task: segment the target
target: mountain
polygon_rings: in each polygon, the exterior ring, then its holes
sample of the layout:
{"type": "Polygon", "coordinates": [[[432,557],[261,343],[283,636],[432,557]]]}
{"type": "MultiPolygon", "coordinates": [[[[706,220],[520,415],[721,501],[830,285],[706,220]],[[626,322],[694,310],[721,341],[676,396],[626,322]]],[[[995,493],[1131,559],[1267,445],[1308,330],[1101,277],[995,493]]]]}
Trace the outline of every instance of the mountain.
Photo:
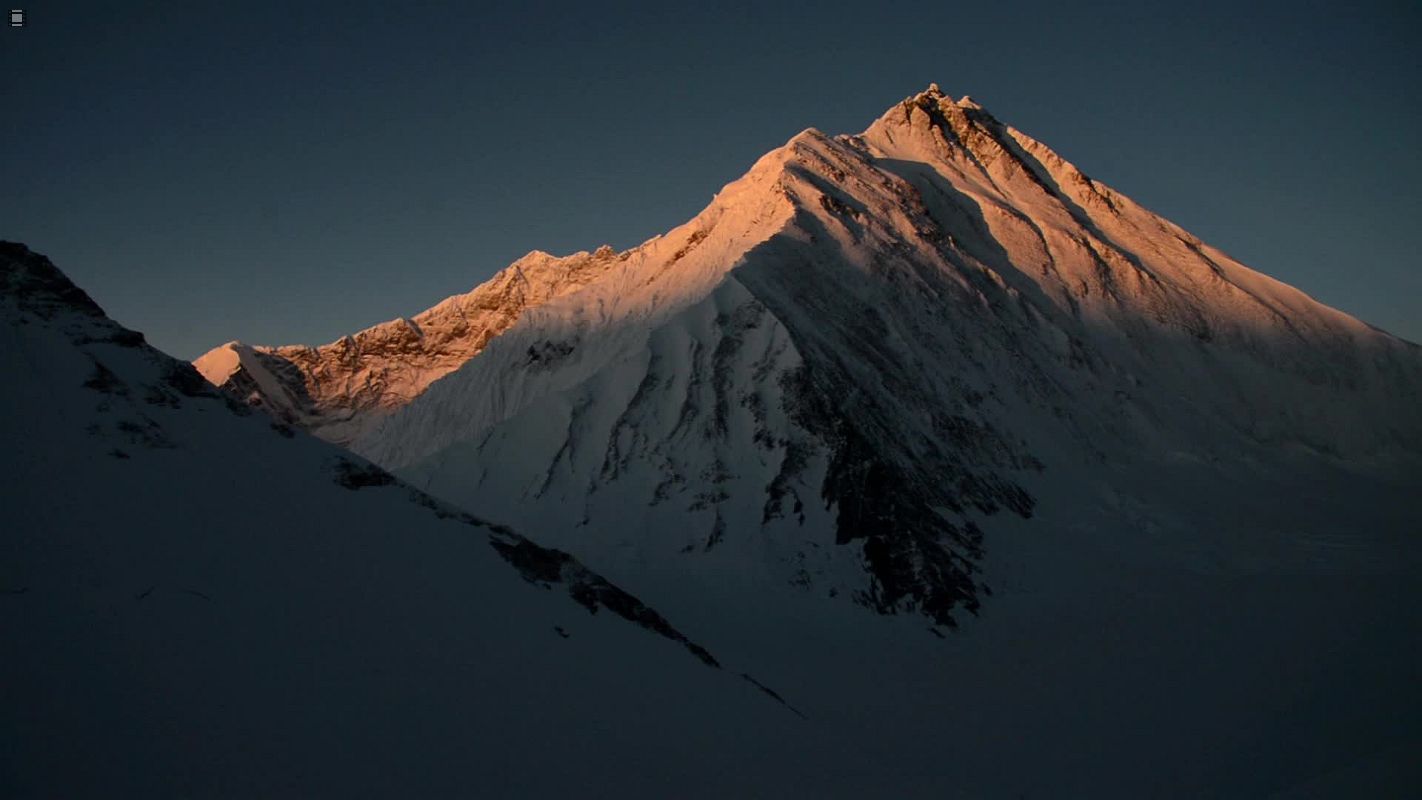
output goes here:
{"type": "Polygon", "coordinates": [[[718,768],[687,787],[685,777],[730,759],[740,765],[795,755],[745,731],[803,741],[804,720],[771,690],[728,668],[655,611],[571,558],[415,491],[368,462],[248,410],[217,393],[187,364],[170,359],[112,320],[47,260],[21,245],[0,242],[0,364],[10,378],[0,392],[0,548],[0,626],[7,648],[0,670],[0,793],[8,797],[153,796],[523,796],[583,792],[590,783],[606,794],[723,796],[799,784],[787,771],[757,775],[718,768]]]}
{"type": "MultiPolygon", "coordinates": [[[[1422,350],[1256,272],[1101,183],[973,102],[930,88],[897,104],[855,137],[805,131],[762,158],[690,222],[632,249],[519,266],[534,287],[597,264],[574,288],[510,308],[509,325],[412,399],[355,425],[347,446],[430,494],[510,523],[578,558],[662,611],[695,641],[792,695],[814,730],[845,746],[802,773],[829,781],[831,796],[1349,796],[1364,786],[1403,794],[1422,782],[1408,755],[1422,742],[1422,668],[1409,651],[1422,632],[1422,480],[1422,350]]],[[[238,392],[271,408],[259,385],[238,392]]]]}
{"type": "Polygon", "coordinates": [[[769,580],[854,599],[882,612],[918,609],[943,626],[978,608],[987,587],[978,572],[990,518],[1032,515],[1037,500],[1025,487],[1041,472],[1155,460],[1252,464],[1289,454],[1349,465],[1413,463],[1422,449],[1422,350],[1256,273],[1101,183],[967,98],[955,101],[933,87],[896,105],[859,136],[830,137],[809,129],[763,158],[689,223],[626,252],[525,257],[470,295],[446,301],[407,325],[392,322],[324,348],[242,351],[238,370],[208,368],[228,347],[198,360],[209,379],[244,393],[271,408],[286,409],[302,388],[323,401],[313,431],[342,442],[440,496],[521,521],[600,563],[612,551],[681,563],[680,553],[732,550],[726,568],[769,572],[769,580]],[[372,382],[369,364],[379,364],[377,386],[419,387],[382,393],[379,404],[340,400],[372,382]],[[429,346],[439,347],[444,378],[434,383],[429,346]],[[263,374],[285,374],[285,396],[263,374]],[[252,352],[283,367],[250,365],[252,352]]]}

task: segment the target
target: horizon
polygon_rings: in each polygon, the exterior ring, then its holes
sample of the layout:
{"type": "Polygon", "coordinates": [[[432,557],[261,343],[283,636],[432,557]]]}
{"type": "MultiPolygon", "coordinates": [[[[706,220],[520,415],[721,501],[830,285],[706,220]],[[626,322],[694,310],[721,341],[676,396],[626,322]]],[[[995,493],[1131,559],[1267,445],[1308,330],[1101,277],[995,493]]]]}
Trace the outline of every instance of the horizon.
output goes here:
{"type": "Polygon", "coordinates": [[[900,100],[935,82],[955,97],[970,95],[1003,121],[1044,143],[1092,176],[1257,270],[1405,340],[1422,341],[1422,282],[1405,235],[1421,210],[1422,158],[1412,145],[1422,109],[1406,101],[1422,84],[1406,47],[1422,15],[1397,3],[1355,12],[1300,7],[1112,12],[1099,5],[1067,15],[1035,2],[1039,15],[907,5],[898,13],[845,26],[848,4],[717,12],[660,8],[613,15],[571,5],[480,14],[469,11],[246,7],[239,13],[180,6],[140,10],[77,6],[29,10],[26,28],[5,30],[0,82],[11,99],[11,140],[0,161],[15,190],[0,200],[1,235],[52,257],[112,315],[173,355],[189,360],[224,342],[319,345],[467,292],[530,250],[566,254],[606,245],[625,250],[685,222],[764,154],[809,126],[833,134],[856,133],[900,100]],[[1053,82],[1058,71],[1096,90],[1063,92],[1053,82]],[[1343,146],[1354,158],[1319,158],[1343,146]]]}

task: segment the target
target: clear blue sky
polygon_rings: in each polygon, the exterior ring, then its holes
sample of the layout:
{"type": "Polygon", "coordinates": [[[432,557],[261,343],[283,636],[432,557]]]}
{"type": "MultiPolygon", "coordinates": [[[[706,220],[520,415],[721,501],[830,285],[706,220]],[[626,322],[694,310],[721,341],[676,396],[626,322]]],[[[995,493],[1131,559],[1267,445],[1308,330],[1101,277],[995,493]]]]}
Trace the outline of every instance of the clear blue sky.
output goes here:
{"type": "Polygon", "coordinates": [[[1415,2],[1310,3],[846,2],[724,4],[240,2],[86,3],[15,0],[29,11],[27,28],[0,28],[0,234],[48,254],[117,318],[177,356],[192,357],[220,342],[319,343],[465,291],[531,248],[557,253],[638,243],[689,218],[759,156],[805,127],[857,133],[888,106],[934,81],[952,94],[971,94],[1003,120],[1042,140],[1087,171],[1258,269],[1413,341],[1422,340],[1422,262],[1414,243],[1422,226],[1422,8],[1415,2]]]}

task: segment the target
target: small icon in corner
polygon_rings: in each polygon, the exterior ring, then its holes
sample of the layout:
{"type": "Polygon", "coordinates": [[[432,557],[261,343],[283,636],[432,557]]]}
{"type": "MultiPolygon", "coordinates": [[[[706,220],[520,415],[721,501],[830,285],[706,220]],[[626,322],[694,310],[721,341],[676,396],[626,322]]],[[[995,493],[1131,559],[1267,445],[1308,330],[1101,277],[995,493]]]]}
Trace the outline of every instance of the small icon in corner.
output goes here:
{"type": "Polygon", "coordinates": [[[10,24],[11,27],[24,27],[24,11],[21,9],[11,9],[9,14],[10,24]]]}

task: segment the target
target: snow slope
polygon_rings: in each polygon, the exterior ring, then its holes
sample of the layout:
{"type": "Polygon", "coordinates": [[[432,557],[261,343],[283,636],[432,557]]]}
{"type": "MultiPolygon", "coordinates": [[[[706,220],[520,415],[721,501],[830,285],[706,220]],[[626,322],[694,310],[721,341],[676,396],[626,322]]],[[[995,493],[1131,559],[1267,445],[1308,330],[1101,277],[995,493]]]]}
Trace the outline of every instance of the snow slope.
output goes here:
{"type": "Polygon", "coordinates": [[[791,768],[764,768],[766,758],[792,765],[806,724],[795,711],[682,635],[659,614],[565,555],[433,500],[365,462],[224,399],[188,365],[172,360],[115,323],[43,257],[13,243],[0,243],[0,367],[9,378],[0,392],[0,633],[7,645],[0,672],[0,793],[7,797],[156,796],[250,797],[301,796],[725,796],[798,785],[791,768]]]}

